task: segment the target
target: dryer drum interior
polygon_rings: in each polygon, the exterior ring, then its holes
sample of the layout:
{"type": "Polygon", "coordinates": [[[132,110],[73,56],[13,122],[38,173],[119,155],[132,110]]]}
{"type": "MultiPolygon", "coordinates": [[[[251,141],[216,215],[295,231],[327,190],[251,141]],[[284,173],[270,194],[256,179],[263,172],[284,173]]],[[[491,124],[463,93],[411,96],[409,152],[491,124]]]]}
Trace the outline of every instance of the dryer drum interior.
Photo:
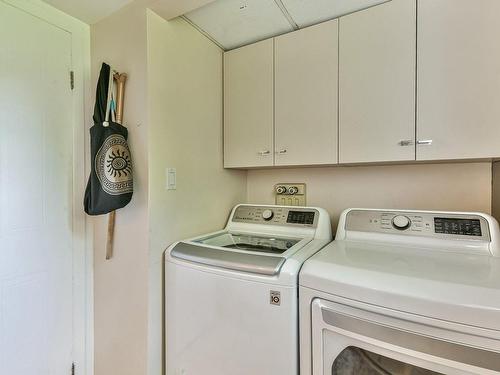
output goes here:
{"type": "Polygon", "coordinates": [[[429,370],[399,361],[356,347],[348,347],[341,352],[334,362],[332,368],[332,375],[440,375],[441,373],[429,370]]]}

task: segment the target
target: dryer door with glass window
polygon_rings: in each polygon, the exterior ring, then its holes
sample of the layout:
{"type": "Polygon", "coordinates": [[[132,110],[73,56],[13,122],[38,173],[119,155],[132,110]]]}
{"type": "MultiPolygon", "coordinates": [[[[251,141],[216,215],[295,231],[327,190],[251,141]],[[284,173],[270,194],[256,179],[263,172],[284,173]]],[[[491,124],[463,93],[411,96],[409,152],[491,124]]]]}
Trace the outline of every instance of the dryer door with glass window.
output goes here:
{"type": "Polygon", "coordinates": [[[356,375],[360,374],[375,375],[400,374],[425,375],[448,374],[498,374],[500,370],[500,344],[498,332],[479,331],[476,327],[469,327],[375,307],[371,305],[352,307],[345,304],[345,300],[339,303],[317,299],[312,302],[312,327],[313,375],[356,375]]]}

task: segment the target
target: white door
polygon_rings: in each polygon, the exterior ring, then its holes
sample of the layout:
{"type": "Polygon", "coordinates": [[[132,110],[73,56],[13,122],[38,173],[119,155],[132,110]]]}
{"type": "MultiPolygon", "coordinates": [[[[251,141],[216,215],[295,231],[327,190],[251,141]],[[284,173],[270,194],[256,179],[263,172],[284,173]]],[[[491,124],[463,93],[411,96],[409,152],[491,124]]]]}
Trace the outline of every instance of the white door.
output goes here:
{"type": "Polygon", "coordinates": [[[417,145],[417,160],[487,158],[500,156],[500,46],[499,42],[500,30],[500,0],[419,0],[418,5],[418,65],[417,138],[421,144],[417,145]]]}
{"type": "Polygon", "coordinates": [[[338,99],[338,20],[334,20],[275,38],[275,165],[296,165],[337,164],[338,99]]]}
{"type": "Polygon", "coordinates": [[[246,167],[273,166],[273,118],[274,114],[273,95],[273,40],[269,39],[225,53],[224,59],[224,167],[246,167]]]}
{"type": "Polygon", "coordinates": [[[341,18],[339,22],[339,141],[339,163],[375,162],[415,160],[415,93],[416,27],[416,0],[394,0],[341,18]]]}
{"type": "Polygon", "coordinates": [[[72,360],[73,290],[72,284],[73,270],[73,236],[72,231],[73,197],[73,143],[72,104],[69,76],[71,61],[71,34],[36,17],[0,2],[0,374],[5,375],[66,375],[70,373],[72,360]]]}

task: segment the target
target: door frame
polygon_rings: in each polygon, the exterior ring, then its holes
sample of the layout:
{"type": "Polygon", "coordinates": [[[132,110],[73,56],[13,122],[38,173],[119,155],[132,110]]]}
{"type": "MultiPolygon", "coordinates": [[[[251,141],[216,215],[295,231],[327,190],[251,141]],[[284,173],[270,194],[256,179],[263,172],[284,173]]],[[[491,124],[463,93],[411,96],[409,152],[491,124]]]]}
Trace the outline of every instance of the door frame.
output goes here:
{"type": "MultiPolygon", "coordinates": [[[[73,245],[73,360],[77,368],[77,373],[85,375],[93,375],[94,369],[93,280],[93,243],[92,228],[89,218],[83,213],[83,200],[86,178],[90,170],[90,165],[87,161],[89,155],[87,151],[88,147],[87,125],[90,119],[89,111],[91,107],[90,72],[90,26],[39,0],[0,0],[5,4],[32,15],[68,32],[71,36],[71,50],[72,70],[74,74],[74,87],[72,96],[73,120],[73,245]]],[[[68,75],[68,86],[71,79],[68,75]]]]}

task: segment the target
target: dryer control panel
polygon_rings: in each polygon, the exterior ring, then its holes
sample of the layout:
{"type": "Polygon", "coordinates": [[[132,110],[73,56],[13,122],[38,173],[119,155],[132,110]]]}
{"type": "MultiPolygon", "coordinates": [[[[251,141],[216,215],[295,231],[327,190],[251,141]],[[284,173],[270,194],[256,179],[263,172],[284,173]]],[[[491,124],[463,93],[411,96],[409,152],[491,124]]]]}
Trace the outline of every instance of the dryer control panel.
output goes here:
{"type": "Polygon", "coordinates": [[[419,236],[435,238],[465,240],[463,239],[490,241],[490,236],[489,229],[487,220],[481,216],[472,214],[448,213],[438,213],[411,211],[389,211],[367,210],[350,210],[347,215],[345,225],[346,231],[381,233],[419,236]]]}
{"type": "Polygon", "coordinates": [[[451,234],[482,237],[481,223],[479,219],[475,219],[467,218],[468,219],[460,218],[434,217],[434,229],[435,233],[446,234],[451,234]]]}

